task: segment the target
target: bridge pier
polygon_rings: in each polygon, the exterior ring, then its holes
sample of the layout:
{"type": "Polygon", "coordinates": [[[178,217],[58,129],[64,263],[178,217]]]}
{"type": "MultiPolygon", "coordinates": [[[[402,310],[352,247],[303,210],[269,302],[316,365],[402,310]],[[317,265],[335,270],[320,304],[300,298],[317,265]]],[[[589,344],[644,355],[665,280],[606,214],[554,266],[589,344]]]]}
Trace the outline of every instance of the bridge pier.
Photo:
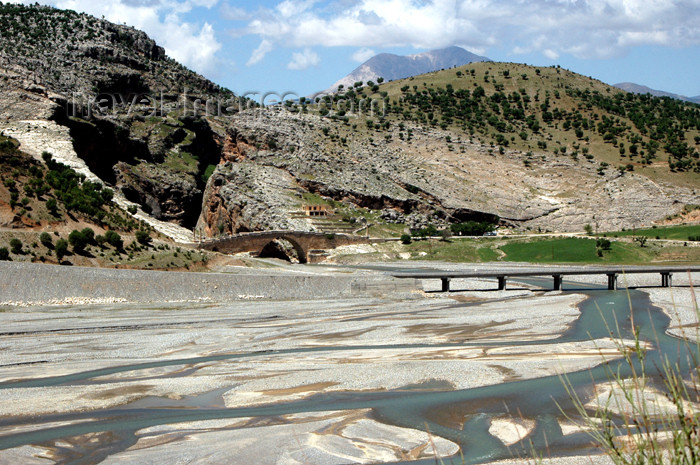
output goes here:
{"type": "Polygon", "coordinates": [[[618,274],[616,273],[609,273],[607,274],[608,282],[608,290],[617,290],[617,280],[618,274]]]}
{"type": "Polygon", "coordinates": [[[662,272],[661,275],[662,283],[661,281],[661,286],[664,287],[672,287],[672,277],[673,273],[669,272],[662,272]]]}
{"type": "Polygon", "coordinates": [[[554,275],[553,276],[553,288],[556,292],[557,291],[562,289],[562,275],[558,275],[556,274],[554,275]]]}
{"type": "Polygon", "coordinates": [[[450,280],[452,280],[448,277],[443,277],[441,278],[442,288],[442,292],[449,292],[450,290],[450,280]]]}
{"type": "Polygon", "coordinates": [[[506,276],[498,276],[498,290],[506,290],[506,276]]]}

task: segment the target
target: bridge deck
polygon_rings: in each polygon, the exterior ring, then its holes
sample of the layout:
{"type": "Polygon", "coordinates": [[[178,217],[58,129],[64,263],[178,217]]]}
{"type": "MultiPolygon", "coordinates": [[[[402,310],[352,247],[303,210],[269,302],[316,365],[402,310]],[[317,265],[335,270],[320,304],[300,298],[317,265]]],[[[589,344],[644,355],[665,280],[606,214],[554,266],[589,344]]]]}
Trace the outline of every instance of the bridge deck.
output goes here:
{"type": "Polygon", "coordinates": [[[700,266],[613,266],[611,267],[547,267],[523,269],[504,271],[453,271],[443,270],[412,272],[402,272],[392,273],[392,277],[401,278],[426,279],[440,279],[442,283],[442,292],[449,292],[450,279],[461,278],[498,278],[498,290],[504,290],[506,286],[507,277],[525,277],[552,276],[554,281],[554,290],[562,290],[562,276],[577,275],[606,275],[608,279],[608,289],[617,289],[617,277],[622,274],[657,273],[661,274],[661,287],[670,287],[673,273],[688,272],[700,272],[700,266]]]}

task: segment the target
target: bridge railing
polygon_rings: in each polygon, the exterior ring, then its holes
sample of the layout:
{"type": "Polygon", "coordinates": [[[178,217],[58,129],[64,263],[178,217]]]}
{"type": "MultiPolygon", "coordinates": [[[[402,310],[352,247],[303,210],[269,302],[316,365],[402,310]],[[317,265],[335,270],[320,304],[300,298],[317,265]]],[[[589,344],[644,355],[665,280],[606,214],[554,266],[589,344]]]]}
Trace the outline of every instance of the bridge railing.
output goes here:
{"type": "Polygon", "coordinates": [[[700,272],[700,266],[662,266],[656,267],[640,266],[621,267],[555,267],[536,269],[501,271],[443,271],[439,270],[420,272],[391,273],[393,277],[400,278],[427,279],[440,279],[442,284],[442,292],[450,292],[450,280],[458,278],[498,278],[498,290],[505,290],[507,278],[524,277],[553,276],[554,290],[562,290],[562,276],[581,275],[606,275],[608,289],[613,290],[617,289],[617,282],[618,276],[623,274],[652,273],[659,273],[661,277],[661,287],[671,287],[673,273],[688,272],[700,272]]]}

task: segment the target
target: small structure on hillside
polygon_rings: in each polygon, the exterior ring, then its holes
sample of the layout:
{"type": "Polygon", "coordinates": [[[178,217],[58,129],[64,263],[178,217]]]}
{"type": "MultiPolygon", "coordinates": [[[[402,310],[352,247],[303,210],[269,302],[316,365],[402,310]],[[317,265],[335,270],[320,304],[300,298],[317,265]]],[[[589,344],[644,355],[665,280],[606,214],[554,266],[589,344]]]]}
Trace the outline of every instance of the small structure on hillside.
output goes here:
{"type": "Polygon", "coordinates": [[[332,216],[334,213],[332,209],[327,205],[302,205],[302,211],[308,216],[314,217],[325,216],[332,216]]]}

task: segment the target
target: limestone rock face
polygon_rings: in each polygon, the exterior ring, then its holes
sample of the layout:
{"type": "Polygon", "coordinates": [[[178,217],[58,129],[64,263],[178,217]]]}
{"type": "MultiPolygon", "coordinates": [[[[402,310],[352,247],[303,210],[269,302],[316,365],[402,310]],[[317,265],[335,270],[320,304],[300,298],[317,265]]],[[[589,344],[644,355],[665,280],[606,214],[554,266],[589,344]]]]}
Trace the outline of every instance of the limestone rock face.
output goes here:
{"type": "Polygon", "coordinates": [[[679,210],[687,203],[697,203],[699,196],[691,189],[658,184],[640,174],[609,169],[600,174],[596,163],[551,154],[531,156],[515,150],[499,154],[481,145],[467,141],[456,141],[459,150],[449,150],[444,142],[448,132],[408,125],[414,134],[411,142],[400,140],[396,129],[391,138],[379,141],[361,135],[344,143],[330,136],[331,123],[319,117],[276,109],[259,109],[238,113],[230,122],[223,140],[222,157],[225,163],[218,166],[205,192],[198,227],[208,235],[261,229],[296,228],[301,229],[314,228],[312,224],[293,218],[303,202],[301,195],[316,194],[348,205],[380,210],[385,221],[394,222],[401,219],[417,226],[458,221],[500,219],[503,223],[543,230],[567,231],[582,230],[585,224],[596,224],[600,230],[647,225],[679,210]],[[530,167],[524,168],[526,157],[530,167]]]}
{"type": "Polygon", "coordinates": [[[202,192],[192,177],[178,175],[162,169],[157,165],[147,165],[134,167],[123,162],[119,162],[114,167],[117,178],[116,184],[124,194],[127,199],[141,205],[146,212],[163,221],[171,221],[180,224],[193,224],[198,215],[202,192]]]}
{"type": "Polygon", "coordinates": [[[59,112],[66,100],[64,97],[52,92],[45,87],[36,84],[32,81],[25,79],[19,69],[15,67],[4,68],[0,67],[0,79],[3,83],[0,95],[0,124],[26,120],[47,120],[52,118],[59,112]]]}
{"type": "Polygon", "coordinates": [[[301,198],[294,178],[287,171],[270,166],[264,166],[249,162],[227,162],[218,166],[209,180],[204,196],[202,213],[197,228],[209,237],[221,234],[230,234],[249,231],[282,229],[311,230],[305,219],[290,219],[290,214],[299,209],[301,198]]]}

